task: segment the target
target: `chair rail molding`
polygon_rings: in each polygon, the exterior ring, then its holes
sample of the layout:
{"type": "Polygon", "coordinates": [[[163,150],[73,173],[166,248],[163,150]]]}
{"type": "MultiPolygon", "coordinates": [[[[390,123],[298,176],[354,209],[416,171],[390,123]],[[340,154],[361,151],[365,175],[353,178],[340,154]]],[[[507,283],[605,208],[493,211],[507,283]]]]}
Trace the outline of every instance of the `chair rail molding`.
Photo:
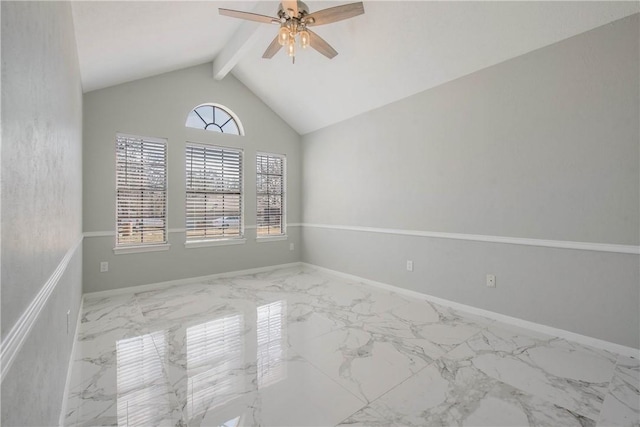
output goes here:
{"type": "Polygon", "coordinates": [[[72,245],[48,279],[12,328],[1,345],[0,356],[0,363],[1,367],[0,372],[1,378],[0,382],[4,380],[11,367],[12,364],[35,324],[38,318],[67,268],[71,260],[80,246],[83,240],[82,234],[72,245]]]}
{"type": "Polygon", "coordinates": [[[308,223],[301,223],[301,227],[339,230],[387,234],[433,238],[475,241],[493,243],[522,245],[566,249],[596,251],[640,255],[640,246],[615,244],[584,242],[579,242],[559,240],[551,240],[527,238],[455,233],[382,228],[308,223]]]}

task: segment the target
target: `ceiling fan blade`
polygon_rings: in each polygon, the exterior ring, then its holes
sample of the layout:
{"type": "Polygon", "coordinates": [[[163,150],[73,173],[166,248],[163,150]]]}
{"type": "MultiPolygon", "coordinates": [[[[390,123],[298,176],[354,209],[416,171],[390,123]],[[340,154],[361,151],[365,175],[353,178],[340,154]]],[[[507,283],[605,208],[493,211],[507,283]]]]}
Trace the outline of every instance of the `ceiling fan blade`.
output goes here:
{"type": "Polygon", "coordinates": [[[283,0],[282,2],[282,6],[283,10],[287,12],[291,17],[297,17],[298,15],[298,5],[296,0],[283,0]]]}
{"type": "Polygon", "coordinates": [[[327,24],[339,21],[363,14],[364,14],[363,2],[359,2],[325,9],[309,14],[306,18],[307,26],[315,26],[327,24]]]}
{"type": "Polygon", "coordinates": [[[279,44],[278,40],[278,36],[276,36],[264,53],[262,57],[266,59],[270,59],[279,51],[282,46],[279,44]]]}
{"type": "Polygon", "coordinates": [[[276,18],[263,15],[246,12],[234,10],[219,8],[220,15],[223,15],[236,18],[258,22],[263,23],[279,23],[279,20],[276,18]]]}
{"type": "Polygon", "coordinates": [[[310,46],[322,54],[330,59],[331,59],[339,53],[332,47],[323,39],[318,35],[310,30],[306,29],[309,32],[310,38],[309,37],[310,46]]]}

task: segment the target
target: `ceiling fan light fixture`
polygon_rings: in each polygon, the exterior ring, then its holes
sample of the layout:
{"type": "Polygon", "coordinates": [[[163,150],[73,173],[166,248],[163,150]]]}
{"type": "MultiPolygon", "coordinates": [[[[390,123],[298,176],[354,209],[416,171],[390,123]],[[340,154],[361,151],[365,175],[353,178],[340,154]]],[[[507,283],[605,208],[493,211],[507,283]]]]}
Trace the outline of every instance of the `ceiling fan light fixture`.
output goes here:
{"type": "Polygon", "coordinates": [[[310,35],[308,31],[307,30],[303,30],[299,32],[300,38],[300,43],[302,48],[305,49],[309,46],[310,40],[310,35]]]}
{"type": "Polygon", "coordinates": [[[289,57],[294,57],[295,55],[295,37],[290,37],[289,42],[287,46],[287,53],[289,57]]]}
{"type": "Polygon", "coordinates": [[[290,31],[288,27],[284,24],[280,27],[280,29],[278,35],[278,43],[282,46],[283,46],[288,43],[288,42],[290,35],[290,31]]]}

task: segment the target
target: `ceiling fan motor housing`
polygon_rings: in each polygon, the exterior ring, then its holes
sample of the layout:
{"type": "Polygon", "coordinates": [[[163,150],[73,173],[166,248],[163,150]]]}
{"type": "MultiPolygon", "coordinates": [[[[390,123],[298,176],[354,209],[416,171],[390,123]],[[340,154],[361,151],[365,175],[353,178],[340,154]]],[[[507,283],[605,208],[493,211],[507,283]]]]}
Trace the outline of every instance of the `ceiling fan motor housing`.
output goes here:
{"type": "Polygon", "coordinates": [[[309,9],[307,5],[302,1],[298,1],[297,4],[298,12],[298,16],[293,16],[293,11],[291,9],[285,10],[282,3],[280,3],[278,11],[278,17],[286,19],[296,18],[300,19],[309,14],[309,9]]]}

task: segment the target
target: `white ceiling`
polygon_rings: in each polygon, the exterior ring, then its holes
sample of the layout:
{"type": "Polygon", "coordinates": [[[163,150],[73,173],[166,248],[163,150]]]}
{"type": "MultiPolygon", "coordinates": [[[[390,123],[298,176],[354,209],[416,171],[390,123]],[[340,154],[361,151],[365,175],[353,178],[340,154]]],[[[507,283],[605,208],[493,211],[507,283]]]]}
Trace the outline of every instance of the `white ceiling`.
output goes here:
{"type": "MultiPolygon", "coordinates": [[[[250,24],[256,29],[232,73],[248,87],[298,132],[304,134],[335,123],[508,59],[559,41],[640,11],[639,2],[565,2],[561,1],[525,2],[366,1],[364,15],[313,29],[340,53],[332,61],[311,50],[299,51],[294,66],[282,50],[271,61],[260,58],[277,31],[277,26],[250,24]]],[[[222,7],[248,11],[266,7],[254,1],[94,2],[72,2],[80,66],[84,90],[88,91],[214,60],[227,44],[234,44],[249,24],[239,27],[244,21],[218,15],[217,8],[222,7]]],[[[311,11],[350,2],[306,1],[311,11]]]]}
{"type": "Polygon", "coordinates": [[[241,21],[218,15],[218,7],[251,10],[256,1],[213,1],[205,2],[183,1],[71,1],[83,89],[85,92],[212,61],[233,35],[241,21]]]}

